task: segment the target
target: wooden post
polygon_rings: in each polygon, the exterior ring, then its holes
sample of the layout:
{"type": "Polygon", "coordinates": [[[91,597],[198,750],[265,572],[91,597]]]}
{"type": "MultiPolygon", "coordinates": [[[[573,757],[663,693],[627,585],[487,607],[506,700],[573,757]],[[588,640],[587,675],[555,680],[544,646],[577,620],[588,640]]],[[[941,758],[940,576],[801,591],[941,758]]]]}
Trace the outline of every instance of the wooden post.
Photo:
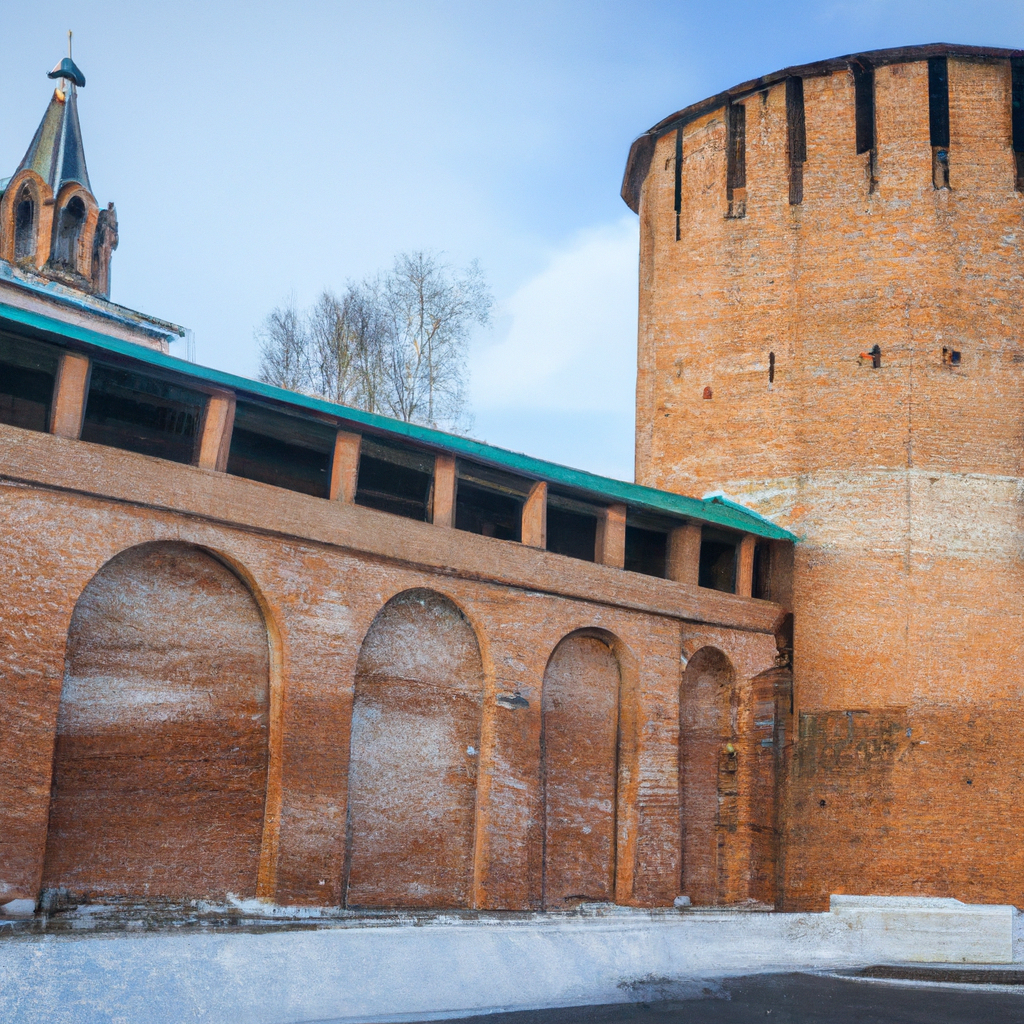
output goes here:
{"type": "Polygon", "coordinates": [[[539,480],[531,488],[523,507],[521,523],[521,542],[525,545],[541,548],[546,548],[547,483],[539,480]]]}
{"type": "Polygon", "coordinates": [[[745,534],[740,544],[738,555],[736,595],[743,597],[751,597],[753,588],[753,570],[754,556],[757,539],[755,535],[745,534]]]}
{"type": "Polygon", "coordinates": [[[65,350],[61,356],[56,379],[50,421],[50,432],[58,436],[71,439],[80,439],[86,406],[91,364],[88,357],[65,350]]]}
{"type": "Polygon", "coordinates": [[[361,435],[342,430],[337,432],[332,462],[329,496],[331,500],[336,500],[346,503],[354,503],[358,482],[358,474],[361,445],[361,435]]]}
{"type": "Polygon", "coordinates": [[[598,517],[595,551],[595,562],[619,568],[624,568],[627,506],[622,503],[606,507],[603,514],[598,517]]]}
{"type": "Polygon", "coordinates": [[[229,392],[219,392],[209,396],[204,412],[196,460],[196,466],[225,473],[227,467],[236,406],[235,394],[229,392]]]}
{"type": "Polygon", "coordinates": [[[454,456],[438,454],[435,459],[432,506],[432,521],[435,525],[447,528],[454,528],[456,493],[456,461],[454,456]]]}
{"type": "Polygon", "coordinates": [[[668,552],[666,569],[668,579],[696,586],[699,585],[699,574],[701,535],[702,529],[699,524],[688,524],[671,530],[668,540],[668,552]]]}

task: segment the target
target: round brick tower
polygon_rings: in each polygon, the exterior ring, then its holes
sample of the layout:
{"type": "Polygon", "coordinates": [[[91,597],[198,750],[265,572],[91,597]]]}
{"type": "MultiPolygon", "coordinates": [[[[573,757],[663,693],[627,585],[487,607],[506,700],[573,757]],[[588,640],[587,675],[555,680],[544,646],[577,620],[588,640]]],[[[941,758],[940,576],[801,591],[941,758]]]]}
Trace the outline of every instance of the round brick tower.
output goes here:
{"type": "Polygon", "coordinates": [[[793,68],[753,81],[675,113],[633,143],[622,192],[641,222],[636,481],[689,494],[722,489],[798,534],[793,596],[796,731],[784,824],[782,891],[786,907],[822,907],[831,893],[949,896],[972,902],[1024,903],[1024,626],[1024,480],[1024,295],[1024,52],[939,45],[867,53],[793,68]]]}

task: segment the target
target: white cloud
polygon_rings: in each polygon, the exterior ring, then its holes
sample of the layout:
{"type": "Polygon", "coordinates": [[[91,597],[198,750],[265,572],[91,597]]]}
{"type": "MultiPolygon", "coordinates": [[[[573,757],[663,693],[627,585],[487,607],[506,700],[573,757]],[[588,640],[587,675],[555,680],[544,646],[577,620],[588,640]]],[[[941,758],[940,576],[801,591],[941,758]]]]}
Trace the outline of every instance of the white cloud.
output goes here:
{"type": "Polygon", "coordinates": [[[638,226],[635,218],[629,216],[615,223],[581,232],[568,247],[553,253],[545,269],[521,286],[498,310],[498,322],[510,324],[504,337],[489,347],[478,350],[472,365],[472,404],[478,415],[493,410],[603,411],[631,417],[634,402],[637,317],[638,226]]]}

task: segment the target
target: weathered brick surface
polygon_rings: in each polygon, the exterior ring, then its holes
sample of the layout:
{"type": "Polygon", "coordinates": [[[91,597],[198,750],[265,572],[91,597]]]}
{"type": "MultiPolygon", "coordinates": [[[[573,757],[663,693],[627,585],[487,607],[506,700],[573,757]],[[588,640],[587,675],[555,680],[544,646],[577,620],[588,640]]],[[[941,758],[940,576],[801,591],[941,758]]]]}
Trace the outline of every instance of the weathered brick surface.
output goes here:
{"type": "Polygon", "coordinates": [[[926,60],[876,68],[877,187],[869,189],[869,155],[855,152],[853,77],[846,69],[804,78],[807,148],[802,205],[789,205],[784,83],[747,96],[745,217],[727,218],[724,110],[709,111],[684,127],[680,239],[674,210],[675,132],[659,138],[641,196],[641,270],[637,408],[637,481],[689,494],[721,487],[801,535],[794,572],[795,706],[801,724],[785,818],[784,896],[787,907],[823,907],[830,892],[912,893],[1024,904],[1024,845],[1020,843],[1024,784],[1018,751],[1024,682],[1019,655],[1024,588],[1020,502],[1024,391],[1021,325],[1022,195],[1014,190],[1009,60],[950,58],[950,190],[933,187],[926,60]],[[832,739],[851,721],[854,739],[841,755],[832,739]],[[959,367],[942,363],[943,346],[963,353],[959,367]],[[879,345],[881,369],[857,357],[879,345]],[[769,383],[769,352],[775,355],[774,381],[769,383]]]}
{"type": "Polygon", "coordinates": [[[222,564],[194,547],[157,543],[130,548],[106,564],[82,592],[71,624],[59,713],[43,885],[98,895],[255,896],[267,781],[269,689],[269,654],[266,631],[258,608],[242,582],[222,564]]]}
{"type": "MultiPolygon", "coordinates": [[[[599,775],[616,762],[614,893],[618,903],[668,906],[680,891],[682,836],[678,783],[680,656],[712,644],[728,658],[740,688],[774,664],[782,608],[573,559],[96,445],[0,426],[0,573],[5,589],[0,617],[0,878],[0,898],[35,897],[42,883],[55,749],[71,621],[89,582],[152,542],[191,565],[207,564],[207,552],[240,580],[233,602],[247,590],[266,630],[268,687],[266,807],[260,829],[258,870],[250,856],[241,889],[284,902],[342,904],[346,866],[365,903],[416,904],[410,870],[425,871],[425,831],[456,855],[438,860],[430,901],[516,909],[541,906],[544,871],[543,684],[554,651],[572,634],[595,640],[603,705],[618,701],[618,745],[608,744],[607,715],[594,715],[570,745],[599,775]],[[408,730],[375,739],[368,720],[376,715],[429,726],[435,739],[418,745],[408,730]],[[410,628],[410,592],[445,614],[410,628]],[[368,754],[382,751],[399,760],[360,776],[368,754]],[[435,700],[400,698],[431,684],[435,700]],[[395,787],[418,787],[404,808],[395,787]],[[618,694],[606,692],[614,673],[610,654],[618,666],[618,694]],[[375,836],[374,814],[389,838],[375,836]]],[[[192,625],[177,601],[149,600],[137,606],[155,641],[197,637],[192,655],[230,693],[242,678],[222,679],[216,631],[230,625],[193,603],[203,623],[192,625]]],[[[177,814],[169,815],[164,879],[186,872],[197,837],[177,814]]],[[[68,850],[45,878],[56,885],[98,865],[74,863],[68,850]]],[[[160,668],[158,644],[138,647],[141,684],[160,668]]],[[[588,654],[568,676],[590,701],[592,659],[588,654]]],[[[204,720],[214,745],[228,737],[222,722],[204,720]]],[[[131,700],[125,700],[119,735],[132,736],[131,700]]],[[[117,890],[116,865],[100,863],[110,893],[117,890]]],[[[606,830],[609,810],[602,804],[593,824],[606,830]]],[[[59,810],[73,825],[83,806],[59,810]]],[[[123,892],[136,891],[137,879],[124,878],[123,892]]],[[[254,656],[245,671],[263,671],[254,656]]]]}

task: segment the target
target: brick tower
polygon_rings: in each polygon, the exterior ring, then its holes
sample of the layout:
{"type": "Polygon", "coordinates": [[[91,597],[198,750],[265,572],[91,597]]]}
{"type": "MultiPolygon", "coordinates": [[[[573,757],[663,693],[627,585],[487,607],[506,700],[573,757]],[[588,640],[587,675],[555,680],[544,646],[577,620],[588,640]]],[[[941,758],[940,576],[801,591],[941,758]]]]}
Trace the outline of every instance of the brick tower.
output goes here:
{"type": "Polygon", "coordinates": [[[782,892],[786,908],[822,907],[830,893],[950,896],[973,902],[1024,903],[1024,666],[1024,516],[1024,312],[1021,301],[1024,226],[1024,56],[1015,51],[938,44],[861,54],[788,69],[736,87],[671,115],[633,143],[622,194],[641,221],[636,470],[638,483],[697,495],[718,487],[797,533],[794,658],[796,731],[784,824],[782,892]]]}
{"type": "Polygon", "coordinates": [[[89,181],[78,114],[77,89],[85,85],[85,77],[70,56],[58,63],[48,76],[59,81],[27,151],[11,178],[0,179],[0,258],[34,276],[42,276],[75,289],[109,298],[111,253],[118,243],[117,215],[112,202],[103,210],[99,209],[89,181]]]}

